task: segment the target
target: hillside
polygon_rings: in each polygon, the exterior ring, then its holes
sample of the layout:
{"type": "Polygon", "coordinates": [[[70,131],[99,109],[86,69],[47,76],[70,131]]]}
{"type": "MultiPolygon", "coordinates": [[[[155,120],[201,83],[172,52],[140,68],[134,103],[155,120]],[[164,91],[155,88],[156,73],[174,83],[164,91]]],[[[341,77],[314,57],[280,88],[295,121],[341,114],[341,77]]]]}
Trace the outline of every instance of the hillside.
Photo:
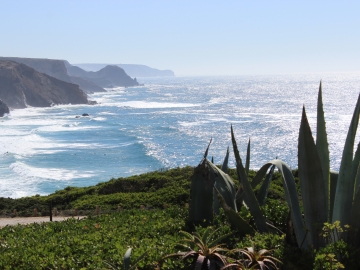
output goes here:
{"type": "MultiPolygon", "coordinates": [[[[171,70],[161,70],[144,65],[130,64],[115,64],[115,65],[120,67],[124,69],[124,70],[129,76],[134,77],[162,77],[175,76],[173,71],[171,70]]],[[[76,66],[88,71],[97,71],[110,64],[94,64],[88,63],[90,64],[73,64],[73,66],[76,66]]]]}
{"type": "Polygon", "coordinates": [[[66,82],[37,71],[27,65],[16,62],[0,60],[0,99],[4,102],[11,108],[16,109],[30,107],[48,107],[57,104],[88,104],[88,100],[86,96],[79,86],[71,83],[66,82]]]}
{"type": "Polygon", "coordinates": [[[139,85],[136,79],[137,78],[133,79],[127,75],[123,69],[119,67],[114,65],[110,65],[106,66],[100,70],[95,72],[90,71],[86,71],[76,66],[66,65],[68,73],[73,78],[77,77],[91,82],[102,87],[108,88],[120,86],[126,87],[135,86],[139,85]]]}

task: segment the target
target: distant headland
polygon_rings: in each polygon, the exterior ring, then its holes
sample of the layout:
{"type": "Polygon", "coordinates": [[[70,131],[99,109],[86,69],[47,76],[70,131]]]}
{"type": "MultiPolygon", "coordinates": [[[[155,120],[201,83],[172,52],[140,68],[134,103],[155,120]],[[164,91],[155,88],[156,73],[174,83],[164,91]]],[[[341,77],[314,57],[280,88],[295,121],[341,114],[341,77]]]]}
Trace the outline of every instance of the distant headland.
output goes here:
{"type": "MultiPolygon", "coordinates": [[[[175,76],[174,72],[171,70],[161,70],[149,67],[145,65],[131,64],[113,64],[123,69],[129,76],[134,77],[170,77],[175,76]]],[[[107,64],[86,63],[82,64],[73,64],[73,65],[81,68],[88,71],[98,71],[108,65],[110,64],[107,64]]]]}
{"type": "Polygon", "coordinates": [[[175,76],[171,70],[160,70],[141,65],[117,65],[93,64],[71,65],[67,60],[10,57],[0,57],[0,117],[9,112],[9,108],[14,109],[30,107],[46,107],[61,104],[95,104],[87,99],[87,94],[97,92],[102,92],[107,91],[103,88],[139,86],[139,84],[136,78],[131,78],[125,70],[126,68],[133,77],[166,76],[175,76]],[[87,71],[81,68],[82,65],[89,70],[87,71]]]}

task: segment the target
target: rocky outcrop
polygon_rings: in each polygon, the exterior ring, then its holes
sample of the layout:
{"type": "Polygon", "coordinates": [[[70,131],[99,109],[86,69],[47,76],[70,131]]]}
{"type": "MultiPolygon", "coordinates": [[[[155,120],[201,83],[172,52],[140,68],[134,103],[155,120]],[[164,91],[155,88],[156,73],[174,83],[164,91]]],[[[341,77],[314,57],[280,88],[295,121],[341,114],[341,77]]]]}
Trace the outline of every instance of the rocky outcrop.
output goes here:
{"type": "Polygon", "coordinates": [[[87,96],[79,87],[78,85],[66,82],[37,71],[35,69],[23,64],[16,62],[0,60],[0,98],[11,108],[38,107],[46,107],[58,104],[88,104],[87,96]]]}
{"type": "Polygon", "coordinates": [[[0,117],[3,117],[4,115],[9,113],[9,109],[7,105],[0,99],[0,117]]]}
{"type": "Polygon", "coordinates": [[[135,86],[139,85],[136,79],[132,79],[131,77],[127,75],[123,69],[117,66],[113,65],[109,65],[96,72],[86,71],[78,67],[72,66],[67,66],[68,74],[75,77],[79,77],[83,79],[88,80],[102,87],[108,88],[120,86],[126,87],[135,86]]]}
{"type": "MultiPolygon", "coordinates": [[[[153,68],[150,67],[145,65],[127,64],[115,64],[118,66],[122,68],[123,68],[126,73],[127,74],[132,77],[162,77],[175,76],[174,72],[171,70],[161,70],[153,68]]],[[[103,68],[109,64],[75,64],[72,66],[76,66],[88,71],[97,71],[103,68]]]]}
{"type": "Polygon", "coordinates": [[[71,82],[71,80],[67,72],[67,70],[65,64],[63,60],[46,59],[30,58],[8,57],[0,57],[0,60],[7,60],[15,62],[24,64],[32,68],[41,73],[44,73],[48,75],[63,81],[67,82],[71,82]]]}

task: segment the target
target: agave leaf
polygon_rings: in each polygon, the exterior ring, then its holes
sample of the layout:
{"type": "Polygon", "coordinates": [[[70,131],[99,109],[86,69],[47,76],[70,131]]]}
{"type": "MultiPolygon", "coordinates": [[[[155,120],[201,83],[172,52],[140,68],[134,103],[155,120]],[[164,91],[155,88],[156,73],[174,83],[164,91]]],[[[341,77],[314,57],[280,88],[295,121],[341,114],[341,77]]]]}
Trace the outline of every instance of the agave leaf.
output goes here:
{"type": "Polygon", "coordinates": [[[335,195],[337,183],[338,175],[339,173],[334,171],[330,171],[330,207],[329,216],[329,220],[332,220],[333,209],[334,205],[335,195]]]}
{"type": "Polygon", "coordinates": [[[228,146],[227,150],[223,163],[221,169],[224,173],[228,173],[228,166],[229,156],[230,150],[229,152],[229,148],[228,146]]]}
{"type": "Polygon", "coordinates": [[[306,227],[308,231],[308,245],[317,248],[321,247],[325,244],[322,237],[318,237],[324,223],[328,221],[327,197],[325,191],[325,183],[320,158],[311,131],[306,115],[305,109],[303,106],[303,110],[299,134],[298,155],[298,171],[299,175],[302,199],[303,203],[306,227]]]}
{"type": "Polygon", "coordinates": [[[348,237],[348,242],[353,241],[355,247],[359,247],[360,243],[360,197],[360,188],[357,189],[357,190],[351,211],[351,216],[350,225],[352,229],[355,234],[353,239],[350,237],[348,237]]]}
{"type": "Polygon", "coordinates": [[[299,247],[302,247],[302,244],[306,236],[304,229],[304,225],[298,197],[298,193],[296,187],[294,178],[291,170],[286,163],[280,160],[277,159],[270,161],[261,167],[255,177],[258,177],[262,179],[265,175],[270,166],[275,165],[278,169],[282,176],[283,185],[285,194],[286,200],[290,209],[292,221],[294,228],[295,233],[297,242],[299,247]]]}
{"type": "Polygon", "coordinates": [[[124,256],[123,263],[123,268],[124,270],[128,270],[130,267],[130,258],[132,250],[132,248],[128,248],[124,256]]]}
{"type": "Polygon", "coordinates": [[[224,212],[228,219],[230,223],[238,232],[242,236],[244,236],[248,234],[252,235],[255,231],[242,217],[231,208],[227,205],[224,199],[216,188],[214,188],[216,194],[221,205],[224,210],[224,212]]]}
{"type": "Polygon", "coordinates": [[[342,159],[340,167],[338,181],[335,196],[334,207],[332,219],[332,222],[339,221],[341,225],[349,224],[350,220],[350,213],[349,209],[351,209],[354,191],[355,179],[351,179],[351,174],[353,162],[353,155],[355,139],[357,129],[359,121],[360,105],[360,95],[359,95],[349,129],[343,151],[342,159]]]}
{"type": "Polygon", "coordinates": [[[213,188],[214,184],[211,179],[209,169],[205,158],[194,170],[194,174],[192,175],[191,182],[190,198],[189,207],[189,218],[190,222],[197,224],[205,222],[206,223],[213,221],[213,188]]]}
{"type": "Polygon", "coordinates": [[[212,138],[211,138],[206,150],[204,154],[204,159],[206,159],[208,154],[209,148],[212,141],[212,138]]]}
{"type": "Polygon", "coordinates": [[[252,215],[253,215],[255,224],[260,233],[268,232],[268,229],[266,223],[265,217],[261,210],[258,202],[249,181],[242,163],[236,142],[232,126],[231,127],[231,133],[234,152],[236,160],[236,166],[239,180],[240,179],[244,189],[244,196],[245,202],[249,208],[252,215]]]}
{"type": "Polygon", "coordinates": [[[272,178],[275,167],[274,165],[272,166],[271,167],[269,172],[267,175],[265,180],[261,186],[257,195],[257,199],[258,199],[260,205],[263,206],[265,203],[267,196],[269,188],[272,178]]]}
{"type": "Polygon", "coordinates": [[[247,176],[249,175],[250,161],[250,137],[249,139],[247,149],[246,161],[245,168],[245,172],[247,176]]]}
{"type": "MultiPolygon", "coordinates": [[[[355,183],[354,190],[355,192],[359,189],[360,185],[360,164],[359,164],[357,173],[355,183]]],[[[354,193],[354,198],[355,200],[355,195],[356,193],[354,193]]]]}
{"type": "Polygon", "coordinates": [[[329,180],[330,176],[330,156],[328,147],[328,143],[326,129],[325,119],[323,107],[322,96],[322,82],[320,81],[318,96],[317,113],[317,124],[316,143],[316,147],[318,151],[319,156],[323,173],[325,188],[326,201],[328,206],[328,212],[330,208],[329,206],[330,200],[330,184],[329,180]]]}
{"type": "Polygon", "coordinates": [[[358,170],[360,162],[360,142],[357,147],[352,165],[351,172],[351,179],[356,179],[354,180],[355,182],[354,187],[353,198],[355,198],[355,194],[356,194],[359,181],[358,170]]]}
{"type": "Polygon", "coordinates": [[[226,203],[236,212],[237,212],[236,203],[236,192],[235,185],[233,181],[229,175],[224,173],[224,172],[208,160],[205,160],[205,161],[207,165],[210,169],[210,176],[214,185],[219,191],[225,200],[226,203]]]}

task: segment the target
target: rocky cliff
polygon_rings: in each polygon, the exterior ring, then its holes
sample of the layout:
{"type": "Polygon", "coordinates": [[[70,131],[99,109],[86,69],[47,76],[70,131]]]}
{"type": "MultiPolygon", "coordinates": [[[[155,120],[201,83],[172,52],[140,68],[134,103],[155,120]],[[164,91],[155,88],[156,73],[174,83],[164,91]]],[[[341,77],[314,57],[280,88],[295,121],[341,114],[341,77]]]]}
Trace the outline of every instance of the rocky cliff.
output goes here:
{"type": "Polygon", "coordinates": [[[126,87],[135,86],[139,85],[136,79],[132,79],[131,77],[127,75],[123,69],[115,65],[109,65],[96,72],[86,71],[80,68],[75,66],[67,66],[68,74],[74,77],[79,77],[83,79],[88,80],[102,87],[108,88],[120,86],[126,87]]]}
{"type": "Polygon", "coordinates": [[[33,68],[21,63],[9,61],[0,60],[0,98],[11,108],[24,108],[29,106],[36,107],[47,107],[56,104],[88,104],[87,96],[79,87],[78,85],[66,82],[37,71],[33,68]]]}
{"type": "Polygon", "coordinates": [[[71,82],[71,80],[67,72],[67,70],[65,64],[63,60],[46,59],[30,58],[8,57],[0,57],[0,60],[7,60],[15,62],[24,64],[32,68],[41,73],[44,73],[48,75],[63,81],[67,82],[71,82]]]}
{"type": "Polygon", "coordinates": [[[7,60],[16,62],[21,63],[33,68],[40,73],[44,73],[48,75],[63,81],[79,85],[82,90],[86,93],[101,92],[106,91],[101,87],[90,81],[86,79],[80,78],[75,78],[72,76],[68,76],[67,65],[71,66],[68,62],[63,60],[47,59],[30,58],[8,57],[0,57],[0,60],[7,60]]]}

